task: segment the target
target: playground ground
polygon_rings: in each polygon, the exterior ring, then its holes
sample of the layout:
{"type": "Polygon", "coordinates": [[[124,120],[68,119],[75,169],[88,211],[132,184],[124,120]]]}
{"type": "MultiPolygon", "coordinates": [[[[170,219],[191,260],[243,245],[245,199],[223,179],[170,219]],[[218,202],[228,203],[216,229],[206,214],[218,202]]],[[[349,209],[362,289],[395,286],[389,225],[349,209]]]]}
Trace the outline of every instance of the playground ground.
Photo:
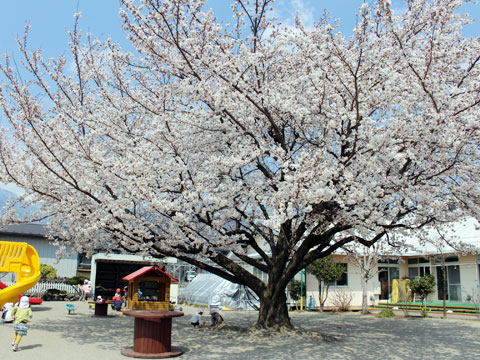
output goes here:
{"type": "MultiPolygon", "coordinates": [[[[186,316],[173,319],[172,345],[182,348],[186,352],[178,359],[232,359],[236,360],[265,359],[271,360],[316,359],[474,359],[480,359],[480,320],[427,318],[406,318],[380,319],[373,316],[363,316],[357,313],[335,314],[322,314],[315,312],[291,312],[292,322],[301,332],[290,335],[266,335],[245,330],[256,320],[256,312],[227,311],[221,312],[226,322],[219,330],[195,330],[189,326],[189,319],[196,309],[188,307],[183,309],[186,316]]],[[[13,352],[10,345],[13,332],[12,324],[0,324],[0,360],[35,360],[78,360],[93,359],[98,360],[129,359],[120,355],[120,350],[133,344],[133,318],[124,316],[95,317],[86,303],[76,302],[77,309],[74,314],[68,316],[64,302],[45,302],[41,305],[33,306],[33,317],[27,336],[23,338],[18,352],[13,352]]]]}

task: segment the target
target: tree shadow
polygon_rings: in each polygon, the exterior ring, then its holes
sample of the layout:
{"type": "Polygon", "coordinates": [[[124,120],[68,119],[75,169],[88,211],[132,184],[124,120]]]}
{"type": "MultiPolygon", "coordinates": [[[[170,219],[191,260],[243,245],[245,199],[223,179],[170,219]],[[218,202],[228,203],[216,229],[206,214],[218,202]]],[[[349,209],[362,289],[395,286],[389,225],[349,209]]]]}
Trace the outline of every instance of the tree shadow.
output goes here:
{"type": "Polygon", "coordinates": [[[111,350],[119,350],[133,344],[133,319],[116,316],[95,316],[78,313],[74,316],[66,314],[64,318],[56,319],[54,322],[47,320],[40,321],[32,324],[32,328],[53,333],[61,333],[61,336],[68,341],[72,341],[78,344],[94,344],[102,349],[111,350]]]}
{"type": "MultiPolygon", "coordinates": [[[[224,324],[216,329],[209,328],[195,329],[191,327],[189,315],[173,319],[171,343],[175,348],[181,348],[190,360],[205,359],[253,360],[262,359],[290,360],[294,358],[316,359],[328,354],[327,358],[344,359],[358,359],[377,358],[400,359],[408,358],[441,360],[460,359],[480,359],[480,346],[479,325],[466,322],[447,321],[436,319],[379,319],[372,316],[350,315],[331,315],[316,313],[291,313],[292,324],[296,327],[297,331],[285,334],[251,331],[259,313],[254,312],[223,312],[224,324]]],[[[134,319],[126,316],[95,317],[90,314],[80,312],[74,316],[65,315],[52,321],[47,319],[32,323],[32,330],[36,329],[59,334],[66,341],[81,345],[90,344],[100,349],[117,351],[133,345],[134,319]]],[[[207,316],[204,321],[210,321],[207,316]]]]}
{"type": "Polygon", "coordinates": [[[253,312],[224,312],[226,327],[216,329],[193,329],[189,323],[190,316],[181,317],[173,324],[172,345],[189,347],[188,358],[192,360],[203,359],[207,353],[209,359],[249,360],[264,359],[290,360],[294,358],[314,359],[319,358],[352,359],[403,359],[407,358],[444,360],[459,359],[480,359],[480,340],[478,324],[441,321],[437,319],[416,319],[408,318],[380,319],[370,316],[362,316],[358,314],[344,314],[334,315],[315,313],[291,313],[292,324],[296,327],[296,331],[281,334],[275,333],[252,331],[251,327],[255,322],[258,314],[253,312]]]}

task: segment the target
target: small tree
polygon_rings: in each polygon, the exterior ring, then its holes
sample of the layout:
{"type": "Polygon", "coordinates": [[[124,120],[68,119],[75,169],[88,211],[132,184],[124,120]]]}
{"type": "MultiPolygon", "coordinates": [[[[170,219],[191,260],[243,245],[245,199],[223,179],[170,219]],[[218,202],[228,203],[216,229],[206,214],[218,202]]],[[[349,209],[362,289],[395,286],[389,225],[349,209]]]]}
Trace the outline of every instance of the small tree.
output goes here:
{"type": "Polygon", "coordinates": [[[303,296],[303,298],[306,294],[306,290],[304,285],[302,288],[301,282],[297,280],[293,280],[290,282],[289,289],[289,294],[292,300],[297,301],[303,296]]]}
{"type": "Polygon", "coordinates": [[[387,243],[383,242],[379,242],[369,247],[368,247],[358,243],[353,243],[342,248],[347,252],[347,260],[359,269],[360,271],[362,294],[362,314],[364,315],[368,314],[368,300],[367,291],[368,281],[379,273],[378,261],[382,259],[382,255],[389,253],[391,251],[387,243]]]}
{"type": "Polygon", "coordinates": [[[55,279],[57,276],[55,268],[53,266],[44,264],[40,264],[40,268],[41,278],[42,280],[49,279],[55,279]]]}
{"type": "Polygon", "coordinates": [[[431,274],[425,275],[427,276],[417,278],[413,280],[408,284],[412,292],[420,295],[422,302],[422,306],[424,314],[426,310],[425,301],[429,293],[433,292],[436,284],[434,276],[431,274]]]}
{"type": "Polygon", "coordinates": [[[326,302],[330,285],[333,282],[341,279],[342,275],[345,270],[345,265],[334,262],[332,255],[319,259],[315,261],[307,267],[307,271],[316,277],[319,283],[319,295],[320,311],[324,312],[323,311],[325,302],[326,302]]]}

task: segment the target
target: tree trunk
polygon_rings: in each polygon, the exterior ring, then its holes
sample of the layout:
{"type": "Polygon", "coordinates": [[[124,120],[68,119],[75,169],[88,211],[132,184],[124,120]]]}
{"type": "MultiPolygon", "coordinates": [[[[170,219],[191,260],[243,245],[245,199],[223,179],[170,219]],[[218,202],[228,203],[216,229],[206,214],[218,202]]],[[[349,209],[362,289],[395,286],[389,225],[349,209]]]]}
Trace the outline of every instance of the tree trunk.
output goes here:
{"type": "Polygon", "coordinates": [[[266,291],[264,295],[260,300],[260,308],[257,322],[255,327],[265,329],[276,331],[289,331],[294,329],[294,328],[290,321],[286,300],[287,300],[285,292],[281,292],[276,296],[270,296],[270,292],[266,291]]]}
{"type": "Polygon", "coordinates": [[[362,276],[362,313],[363,315],[367,315],[368,313],[368,308],[367,289],[367,278],[364,276],[362,276]]]}
{"type": "Polygon", "coordinates": [[[321,293],[320,291],[320,311],[323,312],[324,312],[324,306],[326,302],[328,295],[329,288],[330,286],[328,282],[327,283],[323,282],[323,289],[321,293]],[[325,285],[326,284],[328,285],[325,285]]]}
{"type": "Polygon", "coordinates": [[[319,284],[319,308],[320,312],[323,312],[324,310],[324,306],[322,290],[322,285],[321,287],[322,281],[320,280],[318,280],[319,284]]]}

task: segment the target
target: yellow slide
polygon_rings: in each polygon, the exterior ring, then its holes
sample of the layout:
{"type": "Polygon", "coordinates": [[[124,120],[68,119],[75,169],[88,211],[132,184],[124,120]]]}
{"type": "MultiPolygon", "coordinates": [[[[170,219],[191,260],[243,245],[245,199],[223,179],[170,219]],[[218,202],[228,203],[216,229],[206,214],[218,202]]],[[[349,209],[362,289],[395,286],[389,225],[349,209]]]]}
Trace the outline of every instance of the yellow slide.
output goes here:
{"type": "Polygon", "coordinates": [[[33,287],[37,283],[40,278],[40,263],[38,253],[32,246],[22,242],[8,242],[0,241],[0,272],[12,272],[16,273],[16,283],[1,290],[0,291],[0,310],[6,302],[16,303],[18,300],[18,296],[33,287]]]}

